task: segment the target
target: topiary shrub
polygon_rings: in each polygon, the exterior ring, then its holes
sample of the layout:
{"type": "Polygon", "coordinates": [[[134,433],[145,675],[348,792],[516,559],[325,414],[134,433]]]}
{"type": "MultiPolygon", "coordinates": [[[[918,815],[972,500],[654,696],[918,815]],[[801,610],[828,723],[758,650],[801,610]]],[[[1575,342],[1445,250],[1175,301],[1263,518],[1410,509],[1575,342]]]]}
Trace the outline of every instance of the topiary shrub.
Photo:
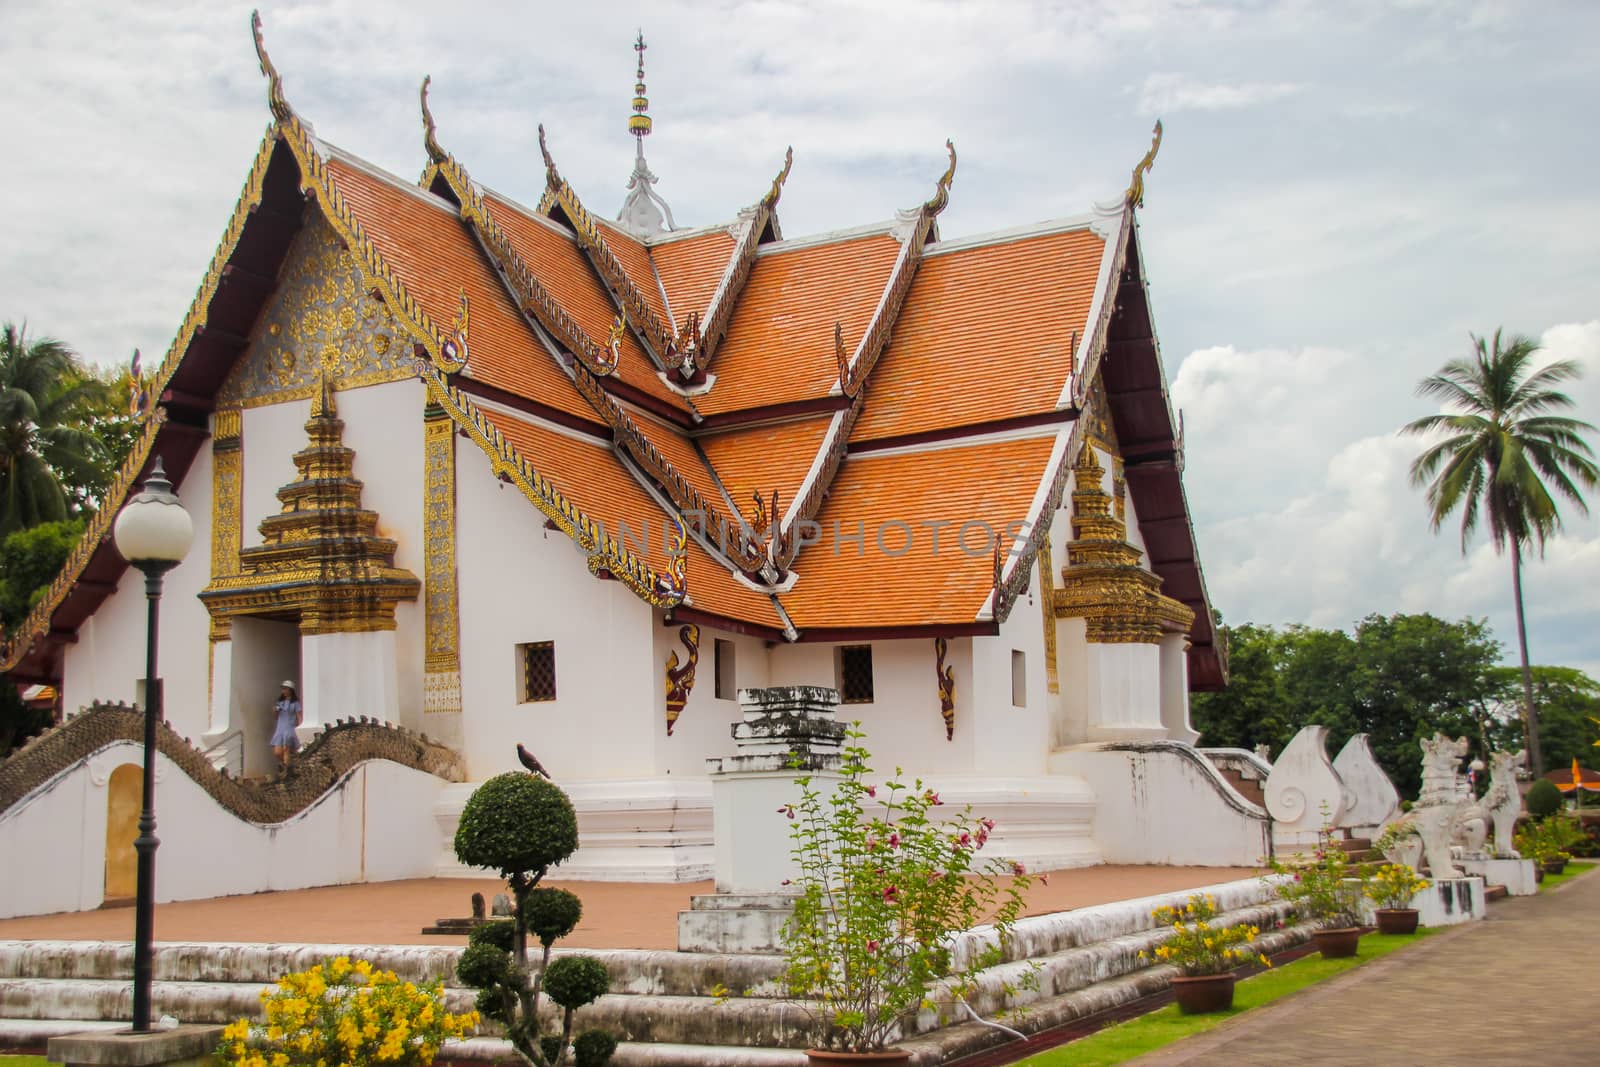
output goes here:
{"type": "Polygon", "coordinates": [[[567,794],[546,778],[525,773],[507,773],[490,779],[475,791],[463,809],[454,840],[456,856],[465,864],[497,870],[507,880],[513,899],[512,921],[489,921],[474,928],[456,969],[461,981],[479,990],[476,1003],[481,1014],[504,1024],[508,1038],[522,1058],[535,1067],[548,1067],[575,1062],[597,1067],[608,1061],[616,1041],[596,1030],[577,1061],[567,1055],[575,1011],[604,993],[610,984],[604,965],[592,957],[574,956],[551,961],[551,946],[574,929],[582,915],[581,901],[569,891],[536,887],[551,868],[569,857],[578,847],[577,818],[567,794]],[[564,1012],[561,1034],[539,1034],[539,1000],[545,991],[564,1012]],[[532,975],[527,966],[527,945],[530,932],[543,946],[542,966],[532,975]]]}
{"type": "Polygon", "coordinates": [[[570,934],[578,924],[582,915],[581,899],[569,891],[552,888],[538,888],[529,893],[525,906],[527,930],[548,950],[555,941],[570,934]]]}
{"type": "Polygon", "coordinates": [[[604,1031],[593,1029],[580,1034],[574,1041],[576,1067],[601,1067],[609,1061],[617,1048],[617,1041],[613,1036],[604,1031]]]}
{"type": "Polygon", "coordinates": [[[1561,793],[1554,783],[1547,779],[1541,778],[1533,783],[1524,798],[1524,805],[1529,814],[1537,818],[1545,818],[1558,812],[1563,807],[1561,793]]]}

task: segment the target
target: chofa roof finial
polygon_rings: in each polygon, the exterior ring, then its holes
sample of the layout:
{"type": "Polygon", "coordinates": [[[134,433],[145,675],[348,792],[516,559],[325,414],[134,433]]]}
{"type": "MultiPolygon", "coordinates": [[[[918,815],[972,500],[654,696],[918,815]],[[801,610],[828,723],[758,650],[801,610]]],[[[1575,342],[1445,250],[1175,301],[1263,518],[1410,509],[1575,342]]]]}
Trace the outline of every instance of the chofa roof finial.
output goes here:
{"type": "Polygon", "coordinates": [[[1144,177],[1151,169],[1163,137],[1163,124],[1159,118],[1154,125],[1151,147],[1133,170],[1130,184],[1125,194],[1125,203],[1130,206],[1143,207],[1145,186],[1144,177]]]}
{"type": "Polygon", "coordinates": [[[261,71],[269,79],[269,105],[274,116],[279,122],[289,122],[293,117],[293,112],[283,93],[282,80],[265,49],[260,14],[256,9],[251,15],[251,24],[255,47],[261,71]]]}
{"type": "Polygon", "coordinates": [[[952,141],[947,139],[946,145],[949,155],[949,165],[947,169],[938,181],[934,195],[924,205],[924,209],[933,215],[937,215],[942,212],[949,202],[949,192],[957,165],[957,154],[952,141]]]}
{"type": "Polygon", "coordinates": [[[432,163],[444,163],[448,156],[436,140],[436,126],[429,107],[428,96],[431,79],[431,74],[423,79],[420,91],[420,101],[424,130],[424,142],[426,151],[432,163]]]}

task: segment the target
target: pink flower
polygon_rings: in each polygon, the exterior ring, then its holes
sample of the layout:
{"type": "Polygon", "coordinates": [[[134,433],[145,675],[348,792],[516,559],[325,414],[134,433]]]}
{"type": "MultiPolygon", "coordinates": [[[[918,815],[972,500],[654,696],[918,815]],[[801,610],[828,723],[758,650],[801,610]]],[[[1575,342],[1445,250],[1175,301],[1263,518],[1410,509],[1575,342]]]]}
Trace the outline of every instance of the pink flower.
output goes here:
{"type": "Polygon", "coordinates": [[[888,844],[891,849],[896,849],[900,846],[901,840],[898,830],[890,833],[888,840],[888,844]]]}
{"type": "Polygon", "coordinates": [[[1023,875],[1027,873],[1025,864],[1020,861],[1013,861],[1012,866],[1013,873],[1016,875],[1023,875]]]}
{"type": "Polygon", "coordinates": [[[791,884],[791,879],[784,879],[781,883],[782,886],[787,886],[791,884]]]}
{"type": "Polygon", "coordinates": [[[887,903],[894,903],[898,898],[898,890],[896,886],[890,885],[883,890],[883,900],[887,903]]]}
{"type": "Polygon", "coordinates": [[[865,841],[865,845],[868,851],[876,851],[878,846],[877,838],[869,836],[865,841]]]}
{"type": "Polygon", "coordinates": [[[937,792],[930,789],[925,792],[924,799],[930,806],[940,806],[942,802],[937,792]]]}
{"type": "Polygon", "coordinates": [[[880,944],[878,940],[869,940],[866,945],[866,951],[869,953],[875,953],[878,951],[880,944]]]}
{"type": "Polygon", "coordinates": [[[993,831],[996,825],[993,819],[987,818],[983,818],[979,820],[986,831],[993,831]]]}
{"type": "Polygon", "coordinates": [[[870,797],[876,797],[876,788],[873,784],[866,787],[866,794],[870,797]]]}
{"type": "Polygon", "coordinates": [[[986,845],[989,835],[988,829],[980,827],[977,837],[977,845],[980,849],[986,845]]]}
{"type": "Polygon", "coordinates": [[[939,870],[934,870],[927,876],[929,881],[936,881],[944,877],[944,872],[939,870]]]}
{"type": "Polygon", "coordinates": [[[958,840],[963,845],[970,845],[972,840],[971,833],[964,831],[959,836],[958,840]]]}
{"type": "Polygon", "coordinates": [[[1037,876],[1039,882],[1043,885],[1049,886],[1049,877],[1047,873],[1042,873],[1037,876]]]}
{"type": "Polygon", "coordinates": [[[789,804],[776,809],[778,814],[783,814],[791,820],[795,818],[795,810],[793,804],[789,804]]]}

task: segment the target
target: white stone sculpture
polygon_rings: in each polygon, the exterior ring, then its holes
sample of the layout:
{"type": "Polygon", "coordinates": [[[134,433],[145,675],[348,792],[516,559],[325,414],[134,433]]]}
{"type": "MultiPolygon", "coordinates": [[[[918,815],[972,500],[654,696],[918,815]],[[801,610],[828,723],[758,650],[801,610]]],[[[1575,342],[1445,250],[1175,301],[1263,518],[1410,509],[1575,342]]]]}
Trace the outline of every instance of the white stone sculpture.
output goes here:
{"type": "Polygon", "coordinates": [[[1502,751],[1492,753],[1490,761],[1490,781],[1488,791],[1479,803],[1493,826],[1494,856],[1504,858],[1521,858],[1514,846],[1514,825],[1521,810],[1522,800],[1516,782],[1518,769],[1526,766],[1527,758],[1525,749],[1514,753],[1502,751]]]}
{"type": "Polygon", "coordinates": [[[1343,826],[1375,833],[1397,810],[1400,797],[1392,782],[1371,751],[1368,734],[1362,733],[1351,737],[1332,764],[1353,800],[1344,816],[1343,826]]]}
{"type": "Polygon", "coordinates": [[[1264,786],[1265,806],[1275,822],[1274,839],[1288,843],[1314,842],[1325,826],[1342,826],[1347,800],[1345,788],[1329,760],[1326,751],[1327,728],[1319,725],[1303,727],[1278,756],[1264,786]]]}
{"type": "Polygon", "coordinates": [[[1469,795],[1462,797],[1458,784],[1458,767],[1468,748],[1466,738],[1449,739],[1437,733],[1432,739],[1423,741],[1423,783],[1418,803],[1408,814],[1393,822],[1400,839],[1384,851],[1391,862],[1403,862],[1416,868],[1419,856],[1424,856],[1434,880],[1461,877],[1461,872],[1454,864],[1451,847],[1458,825],[1476,804],[1469,795]],[[1413,835],[1420,840],[1420,850],[1404,839],[1413,835]]]}

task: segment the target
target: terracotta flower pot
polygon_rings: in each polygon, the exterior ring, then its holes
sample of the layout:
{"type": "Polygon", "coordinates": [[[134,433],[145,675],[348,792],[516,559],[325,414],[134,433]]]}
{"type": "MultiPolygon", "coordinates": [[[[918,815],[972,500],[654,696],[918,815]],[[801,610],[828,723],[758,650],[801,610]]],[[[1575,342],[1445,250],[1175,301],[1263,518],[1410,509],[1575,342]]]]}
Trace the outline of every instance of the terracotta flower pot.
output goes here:
{"type": "Polygon", "coordinates": [[[1213,975],[1173,977],[1172,982],[1173,993],[1181,1014],[1200,1014],[1224,1011],[1232,1007],[1234,995],[1236,974],[1232,971],[1213,975]]]}
{"type": "Polygon", "coordinates": [[[859,1065],[863,1064],[880,1065],[902,1065],[911,1063],[911,1052],[899,1049],[889,1049],[877,1052],[849,1052],[814,1049],[807,1049],[807,1062],[814,1067],[827,1067],[827,1065],[859,1065]]]}
{"type": "Polygon", "coordinates": [[[1545,878],[1546,873],[1542,865],[1535,866],[1535,873],[1536,883],[1542,883],[1545,878]]]}
{"type": "Polygon", "coordinates": [[[1549,874],[1562,874],[1567,864],[1567,859],[1548,859],[1543,862],[1543,870],[1549,874]]]}
{"type": "Polygon", "coordinates": [[[1404,908],[1399,909],[1385,908],[1375,909],[1378,932],[1382,934],[1399,935],[1414,934],[1418,928],[1419,914],[1418,909],[1404,908]]]}
{"type": "Polygon", "coordinates": [[[1357,955],[1360,937],[1367,931],[1363,927],[1350,927],[1314,931],[1313,936],[1316,945],[1323,958],[1349,958],[1357,955]]]}

